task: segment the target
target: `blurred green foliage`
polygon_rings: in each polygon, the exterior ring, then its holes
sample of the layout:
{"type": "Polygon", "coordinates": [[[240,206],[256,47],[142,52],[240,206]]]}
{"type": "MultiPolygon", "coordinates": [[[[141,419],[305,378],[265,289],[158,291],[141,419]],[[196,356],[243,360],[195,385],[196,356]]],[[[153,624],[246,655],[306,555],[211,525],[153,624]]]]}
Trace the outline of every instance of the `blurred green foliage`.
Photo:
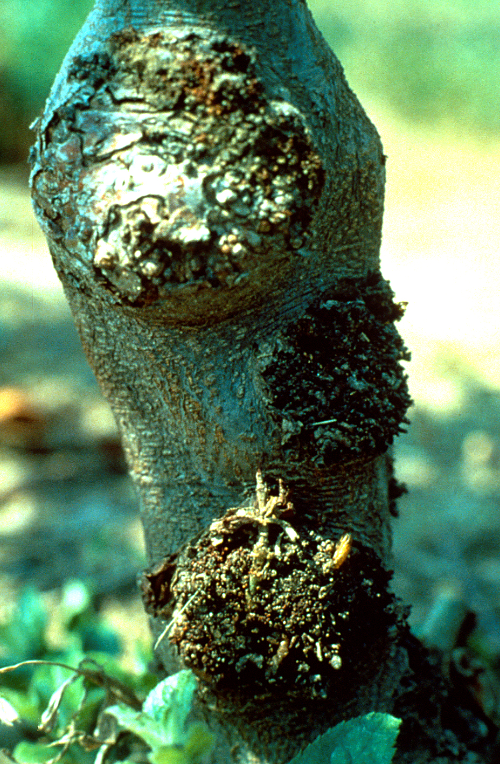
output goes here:
{"type": "Polygon", "coordinates": [[[55,75],[72,40],[93,4],[92,0],[0,0],[0,163],[25,160],[31,139],[29,125],[41,109],[55,75]]]}
{"type": "MultiPolygon", "coordinates": [[[[408,119],[443,124],[458,131],[496,135],[500,130],[500,3],[496,0],[341,0],[309,0],[310,7],[322,31],[344,66],[349,82],[362,99],[368,97],[408,119]]],[[[41,108],[55,74],[71,41],[92,5],[92,0],[0,0],[0,162],[24,160],[30,141],[29,124],[41,108]]]]}
{"type": "Polygon", "coordinates": [[[497,0],[341,0],[309,0],[319,27],[343,65],[349,82],[362,99],[368,97],[408,120],[439,124],[445,129],[493,137],[500,132],[500,5],[497,0]]]}
{"type": "Polygon", "coordinates": [[[14,749],[14,759],[23,764],[41,764],[61,755],[60,764],[90,764],[95,761],[94,745],[85,746],[92,741],[102,713],[107,706],[120,700],[145,698],[158,682],[147,668],[152,656],[150,651],[137,642],[134,671],[126,671],[120,663],[121,643],[119,635],[102,620],[91,588],[82,580],[68,580],[61,591],[56,616],[51,612],[42,594],[31,586],[21,590],[16,609],[0,624],[0,748],[14,749]],[[55,646],[49,636],[49,628],[57,620],[61,645],[55,646]]]}

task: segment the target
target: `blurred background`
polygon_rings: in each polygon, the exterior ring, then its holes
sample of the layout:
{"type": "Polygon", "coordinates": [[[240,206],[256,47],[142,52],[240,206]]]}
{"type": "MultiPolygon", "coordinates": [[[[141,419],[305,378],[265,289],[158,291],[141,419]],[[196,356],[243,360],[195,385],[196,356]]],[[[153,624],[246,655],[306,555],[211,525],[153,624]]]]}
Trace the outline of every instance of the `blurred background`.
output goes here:
{"type": "MultiPolygon", "coordinates": [[[[400,330],[414,356],[408,369],[414,402],[409,432],[395,444],[398,477],[409,490],[399,501],[400,517],[395,521],[394,586],[405,602],[412,604],[412,626],[436,642],[441,638],[433,625],[445,613],[474,613],[464,639],[494,673],[500,667],[500,270],[497,259],[500,228],[500,4],[493,0],[309,0],[318,25],[343,64],[349,82],[380,132],[387,156],[387,188],[382,267],[399,300],[409,302],[400,330]]],[[[148,644],[147,626],[137,594],[135,576],[145,563],[135,498],[126,475],[115,426],[84,358],[42,236],[32,216],[28,194],[26,157],[32,137],[28,127],[40,110],[60,62],[92,3],[86,0],[0,0],[0,625],[0,642],[22,596],[40,592],[42,606],[55,612],[81,582],[86,593],[84,606],[115,631],[125,655],[131,655],[138,640],[148,644]]],[[[61,639],[56,632],[47,641],[61,639]]]]}

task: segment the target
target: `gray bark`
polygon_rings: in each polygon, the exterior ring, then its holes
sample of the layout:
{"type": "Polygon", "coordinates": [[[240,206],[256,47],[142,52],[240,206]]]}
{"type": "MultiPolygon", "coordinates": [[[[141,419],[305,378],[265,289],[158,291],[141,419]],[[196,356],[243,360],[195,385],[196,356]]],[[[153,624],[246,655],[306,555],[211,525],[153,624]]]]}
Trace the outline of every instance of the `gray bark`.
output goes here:
{"type": "MultiPolygon", "coordinates": [[[[402,611],[389,589],[390,517],[395,495],[390,444],[403,423],[409,400],[400,361],[408,356],[392,323],[402,314],[379,270],[385,163],[380,140],[301,0],[209,1],[100,0],[65,59],[39,123],[32,159],[33,200],[91,365],[118,421],[131,474],[138,491],[150,565],[142,586],[156,635],[174,618],[170,633],[159,642],[158,656],[168,671],[188,664],[200,678],[200,710],[219,733],[215,761],[285,762],[324,729],[341,719],[374,710],[397,712],[403,678],[408,675],[408,635],[402,611]]],[[[424,750],[427,730],[412,745],[412,762],[433,760],[424,750]]]]}

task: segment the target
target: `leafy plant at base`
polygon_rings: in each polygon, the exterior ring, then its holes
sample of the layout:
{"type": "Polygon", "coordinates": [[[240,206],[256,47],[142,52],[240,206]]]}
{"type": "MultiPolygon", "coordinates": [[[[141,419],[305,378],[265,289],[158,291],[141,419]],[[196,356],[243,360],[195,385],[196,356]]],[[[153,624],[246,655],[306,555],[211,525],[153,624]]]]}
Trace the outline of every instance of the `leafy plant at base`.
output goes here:
{"type": "Polygon", "coordinates": [[[186,720],[191,711],[193,695],[198,685],[192,671],[184,670],[160,682],[148,695],[140,712],[136,712],[124,705],[114,706],[107,709],[107,713],[113,715],[123,727],[141,737],[151,748],[150,761],[154,764],[198,764],[211,750],[213,743],[213,736],[202,722],[194,722],[186,727],[186,720]]]}
{"type": "Polygon", "coordinates": [[[21,593],[17,607],[9,621],[0,626],[0,643],[2,654],[0,661],[0,721],[12,728],[13,745],[21,738],[14,750],[14,757],[23,764],[40,763],[56,759],[64,764],[89,764],[96,760],[89,749],[101,746],[103,736],[107,744],[111,739],[106,729],[106,735],[101,734],[102,713],[106,706],[118,702],[129,702],[139,710],[143,699],[157,681],[146,669],[150,654],[136,655],[138,666],[137,673],[125,672],[119,663],[120,639],[100,618],[94,606],[94,596],[82,581],[70,581],[63,589],[59,609],[66,648],[54,650],[47,637],[49,617],[42,595],[29,587],[21,593]],[[99,652],[87,652],[98,644],[99,652]]]}

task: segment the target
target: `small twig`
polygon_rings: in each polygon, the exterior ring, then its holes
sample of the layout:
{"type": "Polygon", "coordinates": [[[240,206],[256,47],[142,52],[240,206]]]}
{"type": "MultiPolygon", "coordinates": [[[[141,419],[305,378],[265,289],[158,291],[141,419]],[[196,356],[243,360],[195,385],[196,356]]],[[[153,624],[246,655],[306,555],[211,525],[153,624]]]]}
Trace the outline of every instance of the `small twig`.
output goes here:
{"type": "Polygon", "coordinates": [[[64,668],[72,671],[81,675],[85,675],[83,671],[76,667],[70,666],[66,664],[58,662],[39,659],[32,659],[30,660],[22,661],[16,664],[14,664],[4,667],[0,668],[0,674],[6,673],[21,667],[28,665],[50,665],[64,668]]]}
{"type": "Polygon", "coordinates": [[[77,667],[54,661],[39,659],[26,660],[0,669],[0,674],[8,672],[27,665],[46,665],[60,667],[71,671],[83,677],[94,684],[111,692],[116,699],[137,710],[142,709],[142,703],[133,690],[114,677],[106,673],[102,666],[92,659],[84,658],[77,667]],[[95,666],[95,669],[85,668],[85,663],[95,666]]]}
{"type": "Polygon", "coordinates": [[[169,621],[160,635],[157,639],[154,645],[154,650],[156,650],[161,642],[168,634],[175,624],[180,616],[184,613],[196,596],[200,593],[201,589],[197,589],[191,596],[178,612],[174,614],[171,620],[169,621]]]}

